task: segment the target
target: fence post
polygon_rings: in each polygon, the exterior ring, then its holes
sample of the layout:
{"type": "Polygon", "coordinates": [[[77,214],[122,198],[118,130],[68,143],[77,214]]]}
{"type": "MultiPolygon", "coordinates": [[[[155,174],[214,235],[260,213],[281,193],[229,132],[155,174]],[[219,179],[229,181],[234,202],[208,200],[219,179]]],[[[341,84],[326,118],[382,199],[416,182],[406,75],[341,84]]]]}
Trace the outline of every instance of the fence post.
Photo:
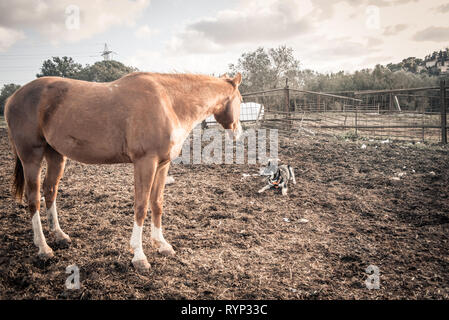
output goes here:
{"type": "Polygon", "coordinates": [[[446,95],[445,80],[441,80],[440,83],[440,98],[441,122],[441,140],[443,144],[447,144],[447,133],[446,112],[446,95]]]}
{"type": "Polygon", "coordinates": [[[388,108],[390,112],[393,111],[393,95],[391,92],[390,95],[388,97],[388,108]]]}
{"type": "Polygon", "coordinates": [[[355,112],[355,136],[358,137],[358,115],[359,103],[361,102],[357,102],[356,104],[355,102],[356,107],[355,112]]]}
{"type": "Polygon", "coordinates": [[[286,117],[288,118],[287,122],[288,130],[292,129],[291,128],[290,111],[290,95],[288,82],[288,78],[286,78],[286,82],[284,90],[285,94],[285,107],[286,117]]]}

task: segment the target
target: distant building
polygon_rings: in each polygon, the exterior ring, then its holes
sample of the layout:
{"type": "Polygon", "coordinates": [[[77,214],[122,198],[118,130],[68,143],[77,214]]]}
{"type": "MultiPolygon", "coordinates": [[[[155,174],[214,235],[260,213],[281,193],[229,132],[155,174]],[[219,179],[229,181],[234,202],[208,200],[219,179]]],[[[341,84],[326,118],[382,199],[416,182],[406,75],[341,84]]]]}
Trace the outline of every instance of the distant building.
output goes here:
{"type": "Polygon", "coordinates": [[[437,60],[435,57],[434,59],[430,60],[429,60],[425,62],[426,68],[431,68],[436,66],[437,60]]]}
{"type": "Polygon", "coordinates": [[[435,52],[432,55],[426,56],[425,61],[425,67],[429,69],[434,68],[438,69],[440,73],[449,73],[449,57],[448,53],[449,51],[447,48],[445,51],[435,52]]]}
{"type": "Polygon", "coordinates": [[[419,65],[416,67],[417,74],[418,73],[422,72],[421,71],[426,69],[426,67],[419,65]]]}

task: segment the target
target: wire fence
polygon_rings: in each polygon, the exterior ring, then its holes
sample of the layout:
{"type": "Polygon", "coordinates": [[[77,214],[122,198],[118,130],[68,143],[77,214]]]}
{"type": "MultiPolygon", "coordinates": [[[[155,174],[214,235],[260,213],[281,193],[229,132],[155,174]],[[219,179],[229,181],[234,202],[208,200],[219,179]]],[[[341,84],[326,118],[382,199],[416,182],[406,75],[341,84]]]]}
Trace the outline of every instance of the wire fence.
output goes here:
{"type": "Polygon", "coordinates": [[[388,90],[327,93],[314,92],[290,88],[276,89],[243,94],[244,104],[253,103],[256,107],[244,121],[252,121],[258,126],[278,129],[281,134],[290,135],[297,133],[318,134],[351,135],[377,139],[386,139],[416,141],[447,142],[447,122],[448,98],[446,85],[443,80],[439,87],[388,90]]]}
{"type": "MultiPolygon", "coordinates": [[[[241,104],[240,117],[240,121],[243,122],[255,122],[264,115],[264,106],[261,104],[254,102],[243,102],[241,104]]],[[[208,123],[212,124],[216,123],[216,121],[213,115],[208,117],[205,121],[208,123]]]]}

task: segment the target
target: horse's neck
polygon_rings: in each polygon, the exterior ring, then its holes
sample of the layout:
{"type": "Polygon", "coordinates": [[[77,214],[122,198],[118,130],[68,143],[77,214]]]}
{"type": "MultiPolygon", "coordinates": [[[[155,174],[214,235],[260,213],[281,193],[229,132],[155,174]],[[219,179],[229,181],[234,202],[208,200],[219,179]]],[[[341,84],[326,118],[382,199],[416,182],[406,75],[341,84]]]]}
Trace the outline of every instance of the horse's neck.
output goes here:
{"type": "Polygon", "coordinates": [[[203,85],[200,83],[185,87],[185,90],[176,90],[172,96],[173,108],[182,127],[189,131],[197,124],[212,114],[217,106],[221,104],[230,95],[226,87],[226,86],[220,83],[203,85]]]}

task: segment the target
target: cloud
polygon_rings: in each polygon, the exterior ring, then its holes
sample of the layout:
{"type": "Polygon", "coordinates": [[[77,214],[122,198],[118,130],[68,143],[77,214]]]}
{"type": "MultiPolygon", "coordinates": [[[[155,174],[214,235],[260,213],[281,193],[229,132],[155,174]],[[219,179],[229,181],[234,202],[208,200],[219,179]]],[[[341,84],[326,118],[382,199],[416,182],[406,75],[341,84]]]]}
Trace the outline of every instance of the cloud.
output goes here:
{"type": "Polygon", "coordinates": [[[207,38],[203,33],[193,30],[185,30],[178,33],[166,44],[167,53],[174,53],[176,54],[180,52],[190,54],[195,54],[210,53],[208,54],[218,53],[223,50],[222,46],[216,43],[212,40],[207,38]]]}
{"type": "Polygon", "coordinates": [[[374,37],[368,37],[367,40],[367,47],[370,48],[374,48],[378,47],[384,43],[384,41],[382,39],[374,37]]]}
{"type": "Polygon", "coordinates": [[[416,41],[426,41],[441,42],[445,42],[449,41],[449,27],[436,27],[432,26],[418,32],[414,35],[412,39],[416,41]]]}
{"type": "Polygon", "coordinates": [[[311,0],[314,8],[314,12],[322,19],[329,19],[333,17],[335,13],[335,6],[340,3],[346,3],[353,7],[362,7],[370,6],[385,7],[389,7],[406,4],[413,2],[417,2],[421,0],[337,0],[333,1],[325,0],[311,0]]]}
{"type": "Polygon", "coordinates": [[[322,59],[331,58],[349,58],[356,57],[365,56],[377,50],[372,48],[368,45],[364,45],[363,43],[355,41],[348,41],[344,42],[335,42],[334,44],[330,45],[325,49],[319,50],[320,55],[322,59]]]}
{"type": "Polygon", "coordinates": [[[438,13],[448,13],[449,11],[449,2],[448,4],[444,4],[437,7],[433,8],[433,12],[434,11],[438,13]]]}
{"type": "Polygon", "coordinates": [[[398,25],[387,26],[384,30],[383,35],[387,36],[391,36],[396,35],[408,28],[409,27],[405,24],[396,24],[398,25]]]}
{"type": "MultiPolygon", "coordinates": [[[[223,50],[229,50],[229,46],[248,45],[266,43],[281,43],[301,38],[306,35],[315,34],[318,38],[323,23],[333,18],[339,4],[345,4],[355,8],[371,5],[382,7],[390,7],[420,1],[416,0],[339,0],[331,2],[327,0],[243,0],[234,8],[220,11],[213,16],[203,18],[186,23],[183,29],[176,33],[168,43],[167,48],[173,52],[182,52],[190,54],[206,52],[211,53],[217,53],[223,50]]],[[[399,33],[406,25],[398,25],[396,29],[388,31],[399,33]]]]}
{"type": "Polygon", "coordinates": [[[312,28],[312,21],[306,16],[313,9],[310,0],[296,0],[276,1],[272,0],[258,1],[252,0],[250,1],[245,1],[236,9],[219,11],[215,17],[206,17],[193,22],[188,23],[182,31],[178,32],[175,36],[169,43],[169,48],[175,51],[181,50],[188,53],[209,52],[217,52],[221,49],[227,46],[245,43],[258,43],[262,41],[280,41],[306,34],[312,28]]]}
{"type": "Polygon", "coordinates": [[[124,62],[127,65],[131,65],[137,67],[140,71],[161,72],[165,72],[200,73],[209,74],[213,73],[217,74],[221,74],[227,71],[228,63],[236,59],[236,57],[233,53],[224,52],[212,55],[206,53],[191,55],[168,55],[165,51],[142,50],[137,50],[133,56],[127,58],[124,62]]]}
{"type": "Polygon", "coordinates": [[[362,64],[366,65],[369,64],[385,64],[391,62],[394,57],[392,56],[370,56],[372,57],[368,57],[362,61],[362,64]]]}
{"type": "Polygon", "coordinates": [[[18,31],[6,28],[0,26],[0,52],[4,51],[18,41],[24,38],[25,38],[23,32],[18,31]]]}
{"type": "Polygon", "coordinates": [[[149,4],[149,0],[117,0],[113,1],[103,0],[17,0],[13,1],[0,1],[0,26],[20,32],[30,29],[39,33],[53,42],[63,42],[61,41],[74,42],[89,38],[96,34],[100,34],[113,26],[122,25],[133,25],[134,21],[149,4]]]}
{"type": "Polygon", "coordinates": [[[148,25],[142,25],[144,26],[140,26],[134,33],[137,38],[142,39],[147,39],[152,37],[155,35],[159,34],[159,30],[150,28],[148,25]]]}

